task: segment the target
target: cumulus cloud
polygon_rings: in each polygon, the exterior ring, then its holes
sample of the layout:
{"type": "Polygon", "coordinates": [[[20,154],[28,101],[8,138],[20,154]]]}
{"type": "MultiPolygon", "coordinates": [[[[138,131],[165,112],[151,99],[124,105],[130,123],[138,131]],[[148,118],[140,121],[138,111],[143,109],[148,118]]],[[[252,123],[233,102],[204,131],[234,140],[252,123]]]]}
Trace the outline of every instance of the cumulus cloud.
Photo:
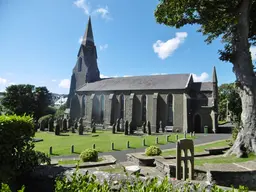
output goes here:
{"type": "Polygon", "coordinates": [[[256,60],[256,46],[251,46],[253,47],[250,47],[251,56],[253,61],[256,60]]]}
{"type": "Polygon", "coordinates": [[[86,1],[88,0],[77,0],[74,2],[74,6],[75,5],[79,8],[83,10],[86,15],[90,15],[90,6],[89,2],[86,1]]]}
{"type": "Polygon", "coordinates": [[[81,44],[83,40],[83,37],[81,36],[78,41],[79,44],[81,44]]]}
{"type": "Polygon", "coordinates": [[[108,44],[103,44],[105,45],[100,45],[100,50],[103,50],[108,48],[108,44]]]}
{"type": "Polygon", "coordinates": [[[60,81],[59,86],[59,87],[67,89],[70,88],[70,80],[68,79],[64,79],[60,81]]]}
{"type": "Polygon", "coordinates": [[[76,0],[74,3],[75,6],[83,10],[85,14],[89,16],[90,15],[100,15],[101,17],[102,18],[107,20],[111,19],[110,14],[108,7],[108,6],[103,7],[99,7],[99,8],[93,10],[90,5],[89,1],[87,0],[76,0]]]}
{"type": "Polygon", "coordinates": [[[1,78],[0,76],[0,85],[6,85],[7,83],[7,79],[1,78]]]}
{"type": "Polygon", "coordinates": [[[9,81],[7,79],[3,78],[0,77],[0,92],[4,92],[7,86],[11,85],[9,81]]]}
{"type": "Polygon", "coordinates": [[[209,80],[209,74],[206,73],[206,72],[202,72],[204,73],[200,73],[202,74],[198,76],[196,74],[192,74],[193,78],[194,81],[197,82],[204,82],[209,80]]]}
{"type": "Polygon", "coordinates": [[[166,41],[167,42],[160,41],[162,40],[157,40],[153,45],[153,49],[155,53],[157,53],[159,58],[163,59],[163,60],[170,56],[184,41],[187,37],[188,36],[187,32],[177,32],[175,37],[166,41]]]}

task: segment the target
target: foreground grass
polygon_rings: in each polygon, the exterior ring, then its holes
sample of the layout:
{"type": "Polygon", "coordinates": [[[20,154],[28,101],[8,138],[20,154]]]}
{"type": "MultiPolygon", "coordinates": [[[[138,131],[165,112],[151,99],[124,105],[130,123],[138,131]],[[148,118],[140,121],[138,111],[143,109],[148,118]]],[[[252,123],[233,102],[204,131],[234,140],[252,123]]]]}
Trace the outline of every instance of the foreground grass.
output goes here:
{"type": "MultiPolygon", "coordinates": [[[[142,141],[145,137],[147,147],[148,146],[157,144],[155,142],[157,137],[153,135],[145,136],[127,136],[122,133],[112,134],[112,131],[102,131],[94,134],[90,134],[79,136],[81,135],[70,133],[66,133],[65,135],[59,136],[54,135],[54,133],[42,132],[37,132],[35,135],[36,138],[42,138],[44,142],[35,143],[35,149],[44,153],[49,154],[49,149],[52,145],[53,151],[53,155],[71,155],[71,146],[74,145],[75,153],[80,153],[84,150],[88,148],[92,148],[92,145],[95,144],[96,148],[99,152],[104,152],[111,151],[111,144],[113,141],[115,150],[123,150],[127,149],[127,141],[131,142],[130,143],[130,148],[139,148],[143,147],[142,145],[142,141]]],[[[161,135],[163,136],[158,136],[159,140],[159,145],[167,144],[165,135],[161,135]]],[[[170,134],[168,142],[176,142],[176,134],[170,134]]],[[[184,138],[184,134],[178,134],[179,138],[184,138]]],[[[190,135],[187,135],[187,138],[190,138],[190,135]]]]}
{"type": "MultiPolygon", "coordinates": [[[[197,146],[194,147],[194,153],[200,153],[204,152],[205,147],[206,148],[221,147],[226,147],[228,146],[228,142],[225,140],[220,140],[222,141],[218,141],[208,144],[197,146]]],[[[176,154],[176,150],[174,149],[171,150],[163,151],[164,152],[160,155],[165,156],[169,156],[167,155],[175,156],[176,154]]]]}

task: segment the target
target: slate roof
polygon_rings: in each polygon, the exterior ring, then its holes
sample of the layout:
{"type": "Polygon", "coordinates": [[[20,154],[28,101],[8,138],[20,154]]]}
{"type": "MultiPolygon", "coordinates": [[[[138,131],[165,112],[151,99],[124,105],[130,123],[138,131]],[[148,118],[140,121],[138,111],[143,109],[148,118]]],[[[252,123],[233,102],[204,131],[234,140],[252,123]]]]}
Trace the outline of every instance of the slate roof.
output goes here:
{"type": "Polygon", "coordinates": [[[193,89],[197,91],[213,91],[213,82],[194,82],[192,86],[193,89]]]}
{"type": "Polygon", "coordinates": [[[88,83],[76,91],[79,91],[77,92],[90,91],[104,91],[125,90],[160,90],[181,89],[185,89],[189,80],[189,78],[191,74],[171,74],[167,75],[162,75],[140,76],[125,77],[111,78],[104,79],[92,83],[88,83]]]}

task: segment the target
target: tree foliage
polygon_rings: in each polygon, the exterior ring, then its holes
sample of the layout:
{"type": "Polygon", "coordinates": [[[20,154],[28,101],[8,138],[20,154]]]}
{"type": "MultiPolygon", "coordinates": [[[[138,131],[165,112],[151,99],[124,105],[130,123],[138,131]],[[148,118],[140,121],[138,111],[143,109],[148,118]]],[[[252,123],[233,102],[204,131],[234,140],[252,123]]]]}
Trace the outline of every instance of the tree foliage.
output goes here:
{"type": "Polygon", "coordinates": [[[46,87],[36,87],[33,85],[26,84],[22,84],[18,85],[12,85],[6,88],[6,93],[5,91],[4,96],[2,99],[2,105],[7,109],[18,115],[24,115],[22,114],[32,115],[37,119],[42,116],[43,116],[48,107],[51,103],[52,98],[51,95],[46,87]]]}
{"type": "Polygon", "coordinates": [[[218,99],[218,103],[220,119],[223,120],[226,118],[227,108],[227,101],[228,103],[228,109],[232,114],[233,117],[236,117],[236,119],[232,119],[240,122],[240,120],[242,109],[241,99],[238,93],[238,91],[235,83],[230,83],[228,84],[222,84],[218,89],[219,96],[218,99]]]}

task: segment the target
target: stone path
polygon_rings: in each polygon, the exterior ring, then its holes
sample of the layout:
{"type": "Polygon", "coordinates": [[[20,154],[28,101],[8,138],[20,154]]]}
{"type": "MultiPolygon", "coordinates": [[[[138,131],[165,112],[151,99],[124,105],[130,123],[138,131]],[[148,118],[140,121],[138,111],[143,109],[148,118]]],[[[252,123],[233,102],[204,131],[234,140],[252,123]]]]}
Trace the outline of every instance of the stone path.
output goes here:
{"type": "MultiPolygon", "coordinates": [[[[231,134],[206,134],[208,135],[202,134],[196,134],[197,139],[194,140],[194,145],[197,145],[212,142],[219,140],[223,140],[228,139],[230,138],[231,134]]],[[[126,154],[129,153],[143,152],[145,151],[145,147],[142,148],[132,149],[120,151],[116,151],[106,152],[101,153],[98,155],[110,155],[114,156],[117,160],[117,162],[122,162],[126,161],[126,154]]],[[[57,156],[51,157],[52,160],[57,161],[61,159],[65,160],[65,158],[69,159],[78,157],[80,155],[69,155],[67,156],[57,156]]],[[[171,143],[164,145],[160,145],[161,150],[166,149],[172,149],[176,147],[176,143],[171,143]]]]}

